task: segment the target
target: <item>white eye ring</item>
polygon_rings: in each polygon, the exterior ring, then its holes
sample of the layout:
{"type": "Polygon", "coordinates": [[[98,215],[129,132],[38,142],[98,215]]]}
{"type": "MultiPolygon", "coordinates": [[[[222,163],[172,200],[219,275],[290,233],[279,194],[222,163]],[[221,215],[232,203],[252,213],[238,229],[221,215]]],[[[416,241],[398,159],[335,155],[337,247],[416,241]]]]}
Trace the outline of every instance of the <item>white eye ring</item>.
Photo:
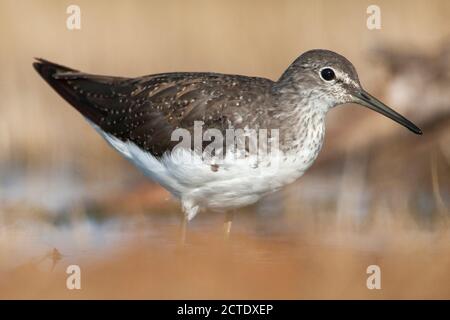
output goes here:
{"type": "Polygon", "coordinates": [[[328,82],[332,81],[336,79],[336,73],[334,69],[330,67],[325,67],[321,69],[320,70],[319,74],[321,78],[321,79],[327,82],[328,82]]]}

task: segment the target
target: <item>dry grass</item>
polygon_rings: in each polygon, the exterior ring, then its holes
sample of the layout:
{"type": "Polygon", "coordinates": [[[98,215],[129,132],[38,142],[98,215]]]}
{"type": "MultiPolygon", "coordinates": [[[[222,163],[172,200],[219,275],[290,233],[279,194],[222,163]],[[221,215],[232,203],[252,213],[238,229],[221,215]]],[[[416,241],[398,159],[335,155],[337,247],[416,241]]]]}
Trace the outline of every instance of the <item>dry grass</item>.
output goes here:
{"type": "MultiPolygon", "coordinates": [[[[89,174],[94,163],[99,170],[105,165],[113,166],[110,160],[112,153],[89,125],[41,80],[31,67],[33,57],[42,57],[93,73],[129,76],[172,71],[210,71],[256,75],[277,79],[290,62],[302,52],[312,48],[328,48],[344,54],[355,64],[367,89],[378,95],[386,80],[382,67],[368,58],[371,49],[386,43],[428,51],[435,50],[450,34],[448,24],[449,2],[444,0],[426,1],[378,1],[382,11],[382,30],[370,32],[366,27],[366,9],[371,1],[258,1],[257,5],[251,1],[172,1],[78,1],[82,11],[82,30],[70,31],[65,28],[66,10],[71,1],[38,0],[18,1],[4,0],[0,3],[0,36],[2,43],[0,54],[0,92],[2,96],[0,126],[0,161],[21,161],[38,165],[72,161],[89,174]]],[[[371,136],[364,133],[368,125],[374,130],[379,126],[390,123],[369,112],[343,108],[337,112],[330,112],[328,124],[329,132],[355,123],[354,119],[361,119],[366,116],[372,120],[359,127],[345,140],[352,145],[362,138],[371,136]]]]}

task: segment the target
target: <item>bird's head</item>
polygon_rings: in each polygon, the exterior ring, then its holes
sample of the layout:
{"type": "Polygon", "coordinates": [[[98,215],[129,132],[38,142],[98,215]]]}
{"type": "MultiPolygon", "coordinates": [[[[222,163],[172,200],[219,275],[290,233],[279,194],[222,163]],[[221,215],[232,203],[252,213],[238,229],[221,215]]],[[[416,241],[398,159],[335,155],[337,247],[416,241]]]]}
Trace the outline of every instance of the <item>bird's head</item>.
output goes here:
{"type": "Polygon", "coordinates": [[[327,50],[311,50],[306,52],[296,59],[284,73],[277,83],[280,89],[289,92],[297,92],[309,99],[313,99],[318,102],[316,105],[327,110],[338,105],[349,103],[355,103],[369,108],[391,119],[404,126],[416,134],[422,134],[422,130],[410,121],[371,95],[362,88],[356,70],[350,61],[344,57],[334,52],[327,50]]]}

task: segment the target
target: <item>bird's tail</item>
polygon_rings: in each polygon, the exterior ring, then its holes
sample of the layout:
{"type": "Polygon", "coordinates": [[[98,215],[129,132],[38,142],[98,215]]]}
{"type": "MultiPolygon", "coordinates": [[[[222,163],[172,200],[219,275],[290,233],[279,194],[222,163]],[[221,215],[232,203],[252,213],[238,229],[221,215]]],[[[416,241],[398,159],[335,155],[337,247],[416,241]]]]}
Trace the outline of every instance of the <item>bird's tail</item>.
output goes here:
{"type": "Polygon", "coordinates": [[[39,58],[33,65],[36,70],[47,83],[62,97],[79,111],[85,117],[95,124],[99,124],[101,119],[107,115],[108,109],[112,105],[114,101],[109,101],[110,97],[114,96],[115,90],[125,78],[114,77],[95,75],[80,72],[77,70],[70,68],[39,58]]]}

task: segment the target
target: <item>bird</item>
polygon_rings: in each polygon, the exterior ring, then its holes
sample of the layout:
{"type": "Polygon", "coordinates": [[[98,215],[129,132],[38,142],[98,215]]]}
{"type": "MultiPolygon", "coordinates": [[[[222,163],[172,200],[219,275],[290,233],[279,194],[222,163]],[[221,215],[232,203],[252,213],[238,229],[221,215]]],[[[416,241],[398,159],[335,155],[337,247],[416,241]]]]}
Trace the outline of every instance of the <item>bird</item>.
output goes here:
{"type": "Polygon", "coordinates": [[[33,64],[36,71],[57,93],[77,110],[103,137],[109,144],[141,170],[151,179],[165,188],[181,202],[185,225],[194,218],[202,207],[227,212],[226,233],[231,229],[231,218],[228,213],[238,208],[255,203],[267,194],[276,191],[300,178],[316,159],[322,147],[325,135],[325,120],[327,112],[337,106],[349,103],[355,103],[373,110],[393,120],[418,135],[423,134],[421,129],[363,89],[354,66],[343,56],[330,50],[314,49],[305,52],[293,61],[276,81],[260,77],[204,72],[177,72],[154,74],[134,78],[89,74],[39,58],[33,64]],[[275,147],[269,152],[262,152],[256,159],[251,151],[253,132],[265,132],[266,144],[275,147]],[[199,128],[205,131],[212,130],[215,135],[216,148],[206,158],[204,154],[213,139],[206,139],[200,132],[200,143],[195,143],[199,128]],[[226,137],[230,132],[240,131],[248,140],[240,144],[238,149],[234,143],[226,144],[218,136],[226,137]],[[181,144],[179,138],[186,134],[186,144],[181,144]]]}

